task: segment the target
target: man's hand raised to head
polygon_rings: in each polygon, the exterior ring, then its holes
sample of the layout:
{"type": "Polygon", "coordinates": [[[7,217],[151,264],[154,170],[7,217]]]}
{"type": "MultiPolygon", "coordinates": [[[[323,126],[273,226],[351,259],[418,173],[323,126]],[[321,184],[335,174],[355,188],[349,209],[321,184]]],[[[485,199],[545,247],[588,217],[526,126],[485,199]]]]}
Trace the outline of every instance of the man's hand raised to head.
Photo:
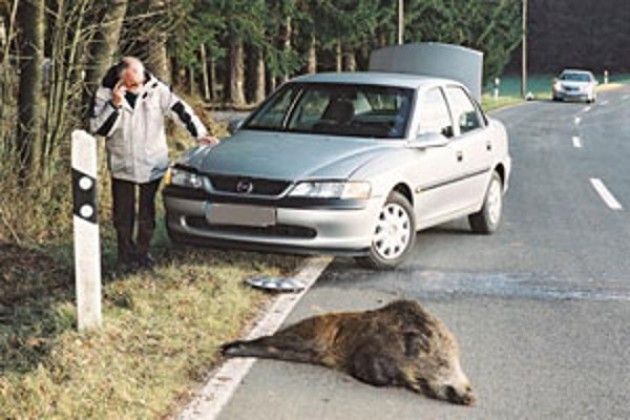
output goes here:
{"type": "Polygon", "coordinates": [[[199,139],[199,143],[204,146],[215,145],[219,143],[219,139],[214,136],[211,135],[207,135],[199,139]]]}
{"type": "Polygon", "coordinates": [[[121,107],[123,102],[126,90],[127,90],[121,79],[115,86],[113,90],[112,91],[112,102],[115,107],[121,107]]]}

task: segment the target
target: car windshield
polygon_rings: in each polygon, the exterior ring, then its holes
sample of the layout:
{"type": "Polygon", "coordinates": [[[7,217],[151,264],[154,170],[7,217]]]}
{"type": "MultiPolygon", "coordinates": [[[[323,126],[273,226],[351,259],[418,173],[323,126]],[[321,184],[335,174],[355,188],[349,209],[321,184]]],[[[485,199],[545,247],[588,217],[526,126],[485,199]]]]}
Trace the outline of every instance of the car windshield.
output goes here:
{"type": "Polygon", "coordinates": [[[587,82],[591,81],[591,77],[587,74],[586,73],[582,73],[566,72],[568,73],[563,73],[560,77],[561,80],[568,81],[587,82]]]}
{"type": "Polygon", "coordinates": [[[262,105],[245,124],[244,128],[277,131],[296,132],[300,133],[396,139],[404,137],[408,122],[414,89],[371,85],[338,84],[324,83],[290,83],[281,89],[262,105]]]}

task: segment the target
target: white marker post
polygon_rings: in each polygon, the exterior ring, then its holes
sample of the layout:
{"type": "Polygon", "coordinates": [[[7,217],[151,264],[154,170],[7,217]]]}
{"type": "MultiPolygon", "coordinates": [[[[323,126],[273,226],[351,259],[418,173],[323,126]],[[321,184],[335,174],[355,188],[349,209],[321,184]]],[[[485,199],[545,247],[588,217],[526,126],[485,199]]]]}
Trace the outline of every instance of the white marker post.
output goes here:
{"type": "Polygon", "coordinates": [[[494,90],[493,95],[495,100],[498,100],[500,92],[499,93],[500,87],[500,78],[496,77],[494,81],[494,90]]]}
{"type": "Polygon", "coordinates": [[[72,134],[71,155],[73,194],[74,256],[75,254],[75,275],[77,302],[77,315],[79,332],[100,327],[102,322],[101,309],[101,268],[99,227],[97,217],[96,193],[97,183],[97,140],[86,132],[82,130],[75,130],[72,134]]]}

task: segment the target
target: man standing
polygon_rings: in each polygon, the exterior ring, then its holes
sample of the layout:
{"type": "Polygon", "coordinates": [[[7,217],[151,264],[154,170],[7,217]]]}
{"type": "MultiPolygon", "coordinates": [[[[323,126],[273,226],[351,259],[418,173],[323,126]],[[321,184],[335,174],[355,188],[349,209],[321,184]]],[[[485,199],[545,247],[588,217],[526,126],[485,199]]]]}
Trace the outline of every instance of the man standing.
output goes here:
{"type": "Polygon", "coordinates": [[[203,145],[217,144],[217,139],[209,135],[205,127],[189,106],[166,85],[147,72],[140,60],[134,57],[126,57],[108,71],[96,93],[91,107],[90,128],[94,134],[105,136],[109,170],[112,176],[113,218],[118,244],[118,267],[124,269],[132,267],[151,267],[154,261],[148,252],[155,225],[155,196],[161,180],[169,164],[164,120],[167,115],[180,124],[203,145]],[[133,234],[136,217],[136,191],[138,195],[137,237],[134,242],[133,234]]]}

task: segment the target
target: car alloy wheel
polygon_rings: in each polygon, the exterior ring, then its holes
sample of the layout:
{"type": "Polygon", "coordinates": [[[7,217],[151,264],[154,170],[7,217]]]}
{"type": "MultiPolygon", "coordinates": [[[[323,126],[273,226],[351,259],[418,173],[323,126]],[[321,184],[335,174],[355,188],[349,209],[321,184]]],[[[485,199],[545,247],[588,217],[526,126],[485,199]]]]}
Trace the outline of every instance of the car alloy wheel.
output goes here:
{"type": "Polygon", "coordinates": [[[486,203],[487,207],[489,221],[493,226],[498,224],[500,220],[502,209],[502,186],[500,181],[493,178],[489,189],[486,203]]]}
{"type": "Polygon", "coordinates": [[[415,243],[416,237],[414,211],[409,199],[397,191],[392,191],[383,206],[376,221],[371,245],[365,256],[356,257],[356,261],[365,268],[383,270],[396,268],[409,256],[415,243]]]}
{"type": "Polygon", "coordinates": [[[399,204],[390,202],[384,206],[379,216],[375,231],[373,242],[376,251],[379,256],[385,260],[393,260],[401,256],[407,248],[411,239],[412,234],[410,217],[405,209],[399,204]]]}
{"type": "Polygon", "coordinates": [[[503,195],[504,191],[502,179],[497,172],[493,172],[490,182],[488,186],[482,209],[480,211],[469,216],[469,222],[473,231],[477,233],[486,234],[491,234],[499,227],[501,220],[503,208],[503,195]]]}

